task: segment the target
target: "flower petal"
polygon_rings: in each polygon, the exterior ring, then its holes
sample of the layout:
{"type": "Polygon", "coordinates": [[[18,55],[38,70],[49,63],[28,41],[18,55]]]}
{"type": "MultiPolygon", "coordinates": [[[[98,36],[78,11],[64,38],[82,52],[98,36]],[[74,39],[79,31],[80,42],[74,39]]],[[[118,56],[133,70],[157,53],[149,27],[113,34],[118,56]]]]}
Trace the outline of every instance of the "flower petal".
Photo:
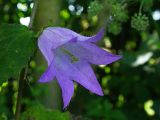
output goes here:
{"type": "Polygon", "coordinates": [[[94,93],[99,94],[97,95],[103,96],[103,94],[100,84],[98,82],[98,80],[97,80],[95,75],[91,67],[87,62],[81,60],[79,61],[74,63],[74,65],[87,79],[88,80],[82,79],[76,79],[74,80],[83,86],[87,89],[94,93]]]}
{"type": "Polygon", "coordinates": [[[104,28],[101,28],[99,32],[95,35],[91,37],[86,41],[88,42],[96,42],[102,39],[104,35],[104,28]]]}
{"type": "Polygon", "coordinates": [[[52,62],[47,69],[42,75],[39,80],[39,82],[46,83],[44,82],[48,82],[54,79],[55,75],[55,72],[54,63],[52,62]]]}
{"type": "Polygon", "coordinates": [[[43,33],[45,36],[46,34],[47,40],[48,38],[51,42],[51,46],[52,45],[51,49],[55,49],[59,47],[68,42],[72,41],[76,41],[77,37],[78,36],[73,36],[72,34],[68,34],[67,31],[68,30],[62,30],[65,28],[48,27],[50,28],[45,29],[43,33]]]}
{"type": "Polygon", "coordinates": [[[98,64],[108,64],[113,62],[116,61],[121,58],[121,56],[112,54],[102,49],[101,49],[92,43],[96,42],[102,38],[104,34],[104,29],[101,29],[96,35],[89,37],[83,36],[71,30],[65,28],[55,27],[47,27],[49,28],[45,29],[41,35],[38,40],[38,46],[45,57],[47,61],[49,66],[40,79],[39,82],[47,82],[51,81],[55,76],[62,90],[62,94],[64,106],[65,109],[67,107],[74,93],[74,85],[73,80],[80,84],[90,91],[98,95],[102,96],[103,92],[99,83],[97,80],[95,75],[89,63],[98,64]]]}
{"type": "MultiPolygon", "coordinates": [[[[81,35],[71,30],[66,28],[54,27],[48,27],[46,30],[52,31],[52,35],[53,34],[57,36],[61,36],[63,40],[64,40],[68,42],[68,40],[70,40],[74,38],[77,38],[77,41],[82,41],[97,42],[99,40],[101,40],[104,34],[104,29],[103,28],[101,29],[100,30],[96,35],[89,37],[81,35]]],[[[53,36],[52,38],[54,38],[53,36]]]]}
{"type": "Polygon", "coordinates": [[[59,72],[57,69],[56,73],[56,77],[59,84],[61,88],[62,92],[63,101],[64,105],[63,108],[66,108],[70,102],[71,99],[74,93],[74,85],[73,81],[69,79],[66,75],[59,70],[59,72]]]}
{"type": "Polygon", "coordinates": [[[75,41],[79,41],[83,42],[81,41],[95,42],[101,39],[102,39],[104,33],[104,29],[102,28],[96,35],[89,37],[83,36],[71,30],[65,28],[55,27],[47,27],[49,28],[45,29],[41,35],[38,40],[38,45],[41,51],[45,57],[48,63],[48,65],[50,64],[53,59],[54,54],[53,56],[52,50],[57,48],[69,42],[74,42],[75,44],[75,41]]]}
{"type": "Polygon", "coordinates": [[[76,43],[70,43],[65,45],[64,48],[68,50],[75,56],[81,59],[83,59],[93,64],[99,64],[97,65],[105,64],[103,65],[109,64],[118,60],[122,57],[121,56],[112,54],[102,49],[91,43],[87,42],[77,42],[79,43],[74,44],[76,43]]]}
{"type": "Polygon", "coordinates": [[[71,63],[71,60],[69,56],[60,51],[58,51],[56,56],[55,63],[56,61],[56,66],[60,71],[61,69],[62,73],[67,75],[71,79],[77,82],[89,90],[94,93],[102,96],[103,94],[102,90],[89,64],[85,62],[80,60],[80,61],[73,63],[71,63]]]}
{"type": "Polygon", "coordinates": [[[44,56],[48,63],[49,66],[52,61],[53,59],[53,52],[51,51],[52,45],[53,44],[51,40],[52,39],[47,38],[47,34],[43,33],[38,39],[38,46],[40,50],[44,56]]]}

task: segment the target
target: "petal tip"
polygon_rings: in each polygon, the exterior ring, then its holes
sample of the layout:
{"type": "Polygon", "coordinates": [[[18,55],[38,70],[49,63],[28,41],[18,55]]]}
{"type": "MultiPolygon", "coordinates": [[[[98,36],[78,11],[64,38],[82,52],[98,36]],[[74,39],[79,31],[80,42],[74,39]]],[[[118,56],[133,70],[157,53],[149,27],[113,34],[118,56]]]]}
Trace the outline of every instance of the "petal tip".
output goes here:
{"type": "Polygon", "coordinates": [[[45,83],[50,81],[46,81],[42,79],[39,79],[38,82],[41,83],[45,83]]]}
{"type": "Polygon", "coordinates": [[[63,101],[63,110],[66,110],[69,105],[70,101],[70,100],[67,102],[63,101]]]}
{"type": "Polygon", "coordinates": [[[104,94],[102,88],[100,86],[96,89],[90,91],[94,93],[95,93],[95,94],[100,96],[104,96],[104,94]]]}
{"type": "Polygon", "coordinates": [[[44,78],[43,74],[42,77],[37,81],[40,83],[47,83],[51,81],[52,80],[44,78]]]}
{"type": "Polygon", "coordinates": [[[123,58],[122,57],[121,55],[113,55],[111,59],[110,57],[110,61],[106,64],[110,64],[119,60],[123,58]]]}
{"type": "Polygon", "coordinates": [[[89,42],[93,42],[94,43],[102,39],[104,35],[105,31],[104,27],[103,29],[102,27],[97,34],[93,36],[88,39],[89,42]]]}
{"type": "Polygon", "coordinates": [[[68,104],[63,106],[63,110],[66,110],[68,106],[68,104]]]}
{"type": "Polygon", "coordinates": [[[100,96],[104,96],[104,94],[102,90],[102,89],[96,92],[96,94],[100,96]]]}
{"type": "Polygon", "coordinates": [[[117,60],[123,59],[122,58],[122,56],[121,55],[117,55],[117,60]]]}
{"type": "Polygon", "coordinates": [[[104,37],[105,29],[103,28],[102,27],[96,35],[96,39],[95,42],[99,41],[100,40],[104,37]]]}
{"type": "Polygon", "coordinates": [[[103,36],[105,31],[106,30],[102,27],[98,33],[102,35],[103,36]]]}
{"type": "Polygon", "coordinates": [[[104,93],[102,92],[100,93],[99,93],[96,95],[103,96],[104,96],[104,93]]]}

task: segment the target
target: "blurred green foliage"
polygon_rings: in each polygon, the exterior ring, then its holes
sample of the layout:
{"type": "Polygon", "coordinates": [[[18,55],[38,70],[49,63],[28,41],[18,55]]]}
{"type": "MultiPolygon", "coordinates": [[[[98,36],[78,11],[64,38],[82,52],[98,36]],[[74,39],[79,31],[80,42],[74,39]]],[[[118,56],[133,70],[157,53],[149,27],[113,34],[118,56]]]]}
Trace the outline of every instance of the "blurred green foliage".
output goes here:
{"type": "Polygon", "coordinates": [[[146,15],[142,15],[141,13],[137,14],[136,14],[132,17],[131,26],[136,29],[140,31],[142,31],[146,30],[149,25],[149,21],[147,16],[146,18],[146,15]]]}
{"type": "Polygon", "coordinates": [[[33,107],[26,109],[28,110],[24,112],[21,117],[20,120],[70,120],[71,118],[69,114],[70,113],[64,112],[66,113],[62,113],[56,110],[48,109],[47,109],[44,107],[40,105],[36,105],[38,106],[33,106],[33,107]]]}
{"type": "MultiPolygon", "coordinates": [[[[160,7],[160,0],[67,0],[62,3],[62,9],[60,13],[61,20],[60,22],[61,26],[66,27],[85,35],[91,35],[96,32],[100,25],[106,26],[106,34],[103,41],[99,43],[103,48],[108,49],[114,53],[121,54],[124,58],[119,62],[113,63],[112,65],[95,67],[95,72],[100,83],[104,91],[104,97],[99,97],[88,92],[83,88],[76,86],[75,94],[67,110],[74,116],[73,119],[92,120],[158,120],[160,117],[159,109],[160,109],[160,35],[160,20],[155,20],[153,14],[155,11],[159,11],[160,7]]],[[[34,74],[42,73],[45,69],[44,65],[40,66],[35,65],[37,61],[34,58],[30,63],[28,76],[23,97],[22,112],[23,110],[22,120],[26,119],[28,115],[39,117],[37,120],[45,120],[49,116],[61,116],[59,112],[42,107],[36,105],[47,101],[43,97],[44,94],[48,94],[48,89],[44,87],[36,82],[38,78],[34,74]]],[[[33,0],[0,0],[0,23],[4,22],[7,23],[20,23],[20,19],[30,16],[33,0]],[[18,4],[26,8],[27,6],[27,10],[21,9],[17,7],[18,4]]],[[[11,82],[5,83],[0,86],[0,120],[7,120],[12,118],[15,111],[15,103],[17,92],[17,81],[13,80],[11,82]]],[[[66,117],[66,113],[62,113],[62,114],[66,117]]]]}
{"type": "Polygon", "coordinates": [[[99,2],[98,4],[98,1],[95,1],[91,2],[88,8],[88,13],[89,17],[91,17],[95,16],[100,13],[101,9],[102,11],[102,6],[99,2]]]}

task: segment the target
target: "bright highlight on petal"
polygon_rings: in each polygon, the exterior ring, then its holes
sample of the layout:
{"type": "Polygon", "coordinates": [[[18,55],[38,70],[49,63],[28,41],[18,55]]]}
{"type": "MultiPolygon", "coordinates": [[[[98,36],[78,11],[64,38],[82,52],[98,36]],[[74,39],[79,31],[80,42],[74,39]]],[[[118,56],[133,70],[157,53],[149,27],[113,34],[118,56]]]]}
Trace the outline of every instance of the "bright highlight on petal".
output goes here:
{"type": "Polygon", "coordinates": [[[73,81],[77,82],[78,83],[90,91],[98,95],[103,96],[103,92],[101,87],[92,69],[90,64],[104,65],[109,64],[118,60],[122,57],[121,56],[112,54],[100,48],[94,44],[96,42],[101,39],[102,39],[104,33],[104,29],[101,29],[96,35],[89,37],[83,36],[71,30],[65,28],[55,27],[47,27],[49,28],[45,29],[41,35],[38,40],[38,46],[48,63],[48,67],[47,69],[40,78],[38,82],[48,82],[56,78],[61,88],[64,107],[65,108],[67,107],[74,93],[74,86],[73,81]]]}

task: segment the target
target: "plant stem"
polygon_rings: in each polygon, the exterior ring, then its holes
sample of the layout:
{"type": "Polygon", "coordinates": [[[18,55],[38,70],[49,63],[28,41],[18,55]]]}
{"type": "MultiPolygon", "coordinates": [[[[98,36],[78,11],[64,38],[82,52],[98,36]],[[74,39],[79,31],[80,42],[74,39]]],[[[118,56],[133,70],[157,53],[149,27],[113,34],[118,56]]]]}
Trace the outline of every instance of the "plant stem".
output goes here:
{"type": "Polygon", "coordinates": [[[32,10],[30,22],[28,27],[30,28],[28,29],[33,29],[33,24],[36,12],[38,3],[38,0],[35,0],[34,3],[33,9],[32,10]]]}
{"type": "Polygon", "coordinates": [[[144,4],[144,0],[142,0],[140,5],[139,12],[140,14],[142,12],[143,4],[144,4]]]}
{"type": "Polygon", "coordinates": [[[22,95],[24,84],[25,78],[26,80],[27,72],[27,68],[23,68],[25,69],[22,69],[21,73],[20,71],[19,84],[18,93],[16,106],[15,119],[15,120],[19,120],[20,116],[21,106],[22,95]]]}
{"type": "MultiPolygon", "coordinates": [[[[25,79],[26,81],[27,73],[27,67],[26,67],[22,69],[20,73],[19,82],[18,94],[17,98],[16,109],[15,116],[15,120],[19,120],[20,116],[21,108],[21,101],[22,97],[23,93],[22,95],[24,84],[25,79]]],[[[37,1],[36,1],[34,6],[32,10],[31,19],[30,23],[28,27],[30,28],[28,29],[32,29],[33,23],[33,18],[34,18],[37,7],[37,1]]]]}

